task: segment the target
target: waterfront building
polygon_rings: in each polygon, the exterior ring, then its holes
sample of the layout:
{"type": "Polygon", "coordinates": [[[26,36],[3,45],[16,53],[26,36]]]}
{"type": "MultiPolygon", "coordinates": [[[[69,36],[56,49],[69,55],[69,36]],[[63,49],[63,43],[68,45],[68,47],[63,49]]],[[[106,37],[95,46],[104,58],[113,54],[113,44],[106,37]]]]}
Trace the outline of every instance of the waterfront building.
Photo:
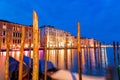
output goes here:
{"type": "MultiPolygon", "coordinates": [[[[33,30],[32,27],[33,29],[32,25],[28,26],[21,24],[15,23],[8,21],[4,20],[0,20],[0,44],[1,44],[0,48],[2,49],[6,49],[6,44],[7,32],[11,33],[10,34],[11,42],[10,48],[13,49],[19,49],[20,47],[21,40],[22,34],[22,30],[21,32],[22,27],[25,27],[25,48],[28,48],[31,41],[31,47],[33,46],[32,42],[33,40],[32,41],[33,33],[32,35],[33,30]]],[[[44,47],[45,40],[45,36],[47,33],[47,47],[56,48],[54,47],[61,48],[67,47],[70,48],[76,48],[77,46],[77,37],[76,37],[70,34],[72,33],[68,32],[67,32],[63,30],[61,30],[49,25],[45,25],[47,26],[43,26],[39,28],[39,43],[37,44],[40,44],[39,47],[44,47]]],[[[89,46],[93,47],[94,45],[95,40],[97,42],[99,41],[92,39],[94,38],[85,38],[81,37],[81,46],[84,47],[89,46]]]]}
{"type": "Polygon", "coordinates": [[[25,26],[25,47],[28,47],[29,45],[29,41],[33,42],[32,41],[32,35],[33,37],[32,30],[32,26],[27,26],[20,24],[15,23],[8,21],[4,20],[0,20],[0,37],[1,49],[6,49],[6,41],[7,35],[6,37],[8,31],[10,33],[11,43],[10,48],[13,49],[19,49],[20,47],[21,39],[22,35],[22,31],[21,31],[23,26],[24,28],[25,26]]]}
{"type": "Polygon", "coordinates": [[[44,26],[40,27],[40,39],[42,40],[40,40],[42,48],[44,46],[45,36],[47,33],[47,41],[48,39],[47,43],[47,47],[61,47],[59,48],[64,47],[65,47],[66,42],[67,43],[67,47],[69,47],[73,45],[74,35],[73,37],[70,33],[63,30],[58,29],[52,26],[48,25],[49,26],[44,26]]]}
{"type": "MultiPolygon", "coordinates": [[[[99,41],[92,38],[89,38],[81,37],[81,47],[94,47],[94,44],[95,42],[97,47],[97,44],[99,41]]],[[[74,42],[74,47],[77,47],[77,37],[74,37],[74,41],[73,44],[74,42]]]]}

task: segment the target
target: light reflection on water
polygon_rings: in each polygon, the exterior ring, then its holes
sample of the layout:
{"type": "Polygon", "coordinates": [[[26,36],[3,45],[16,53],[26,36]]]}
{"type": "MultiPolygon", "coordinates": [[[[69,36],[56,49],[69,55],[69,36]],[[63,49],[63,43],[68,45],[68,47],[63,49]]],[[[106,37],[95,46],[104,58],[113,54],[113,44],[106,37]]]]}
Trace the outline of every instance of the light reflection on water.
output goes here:
{"type": "MultiPolygon", "coordinates": [[[[82,70],[83,74],[99,75],[103,74],[102,75],[105,73],[105,66],[108,64],[114,63],[112,62],[114,61],[110,62],[111,61],[110,56],[114,54],[110,53],[106,53],[106,48],[104,52],[104,49],[102,49],[102,53],[103,54],[99,55],[99,51],[97,48],[96,51],[92,48],[93,49],[83,49],[81,50],[82,58],[81,57],[82,61],[82,70]],[[101,59],[99,61],[99,59],[101,55],[101,59]],[[104,57],[105,55],[106,57],[106,58],[104,57]],[[109,57],[109,61],[108,59],[109,57]]],[[[78,58],[77,54],[77,50],[75,49],[68,49],[67,52],[67,62],[65,60],[65,50],[63,49],[59,50],[47,50],[47,60],[52,62],[54,65],[56,67],[60,69],[64,69],[66,68],[65,65],[67,63],[68,67],[69,70],[73,72],[78,72],[78,66],[77,62],[78,64],[77,56],[78,58]]],[[[1,62],[0,67],[1,65],[0,70],[1,71],[0,74],[3,74],[4,70],[5,60],[6,52],[1,52],[0,57],[0,64],[1,62]]],[[[8,54],[13,57],[18,60],[19,60],[20,51],[13,51],[8,54]]],[[[44,59],[44,52],[43,50],[39,50],[39,59],[44,59]]],[[[24,51],[24,55],[27,56],[29,56],[29,51],[24,51]]],[[[33,58],[33,51],[31,51],[31,58],[33,58]]]]}

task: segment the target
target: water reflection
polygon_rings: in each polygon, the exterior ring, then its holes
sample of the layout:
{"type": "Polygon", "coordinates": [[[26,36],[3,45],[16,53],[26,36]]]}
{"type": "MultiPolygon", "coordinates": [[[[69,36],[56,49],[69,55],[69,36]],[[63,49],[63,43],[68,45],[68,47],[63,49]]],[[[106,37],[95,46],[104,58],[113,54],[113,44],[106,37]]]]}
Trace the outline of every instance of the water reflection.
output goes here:
{"type": "MultiPolygon", "coordinates": [[[[81,49],[82,59],[81,57],[82,61],[82,70],[83,74],[94,75],[104,75],[106,70],[106,66],[111,63],[110,60],[111,62],[111,58],[110,56],[113,54],[111,53],[110,52],[108,56],[106,49],[107,48],[101,48],[101,52],[100,49],[96,49],[96,50],[93,48],[83,48],[81,49]],[[108,59],[109,58],[109,61],[108,59]]],[[[56,67],[60,69],[66,69],[66,65],[67,65],[69,70],[73,72],[78,72],[78,62],[77,58],[78,60],[77,50],[75,49],[67,49],[67,59],[65,62],[65,50],[63,49],[57,50],[59,49],[55,50],[54,49],[52,50],[47,50],[47,60],[52,62],[54,65],[56,67]]],[[[4,75],[4,70],[5,60],[6,52],[1,52],[0,57],[0,64],[1,62],[0,67],[1,65],[0,69],[1,73],[0,71],[0,76],[3,75],[4,75]]],[[[13,57],[17,60],[19,60],[20,51],[12,51],[8,54],[13,57]]],[[[44,52],[43,50],[39,50],[39,59],[44,59],[44,52]]],[[[29,53],[31,53],[31,58],[33,58],[33,51],[29,52],[30,51],[24,51],[24,55],[27,56],[29,56],[29,53]]]]}

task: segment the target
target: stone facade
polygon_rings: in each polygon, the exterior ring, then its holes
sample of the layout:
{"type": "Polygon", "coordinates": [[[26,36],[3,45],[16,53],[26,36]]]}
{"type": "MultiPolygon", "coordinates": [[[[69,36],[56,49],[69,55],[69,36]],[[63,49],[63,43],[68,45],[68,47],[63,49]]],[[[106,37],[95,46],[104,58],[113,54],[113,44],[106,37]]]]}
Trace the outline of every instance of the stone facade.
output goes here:
{"type": "Polygon", "coordinates": [[[41,36],[40,34],[41,44],[42,48],[44,45],[45,36],[47,33],[47,40],[48,38],[47,45],[49,47],[65,47],[65,45],[67,40],[67,46],[74,45],[72,44],[73,42],[73,37],[75,36],[73,36],[68,32],[58,29],[57,29],[52,26],[43,26],[40,28],[40,32],[41,36]]]}
{"type": "MultiPolygon", "coordinates": [[[[0,20],[0,42],[1,46],[0,46],[2,49],[6,49],[6,44],[7,32],[11,33],[10,34],[11,42],[10,48],[13,49],[19,49],[20,47],[21,38],[22,34],[22,30],[21,32],[22,27],[25,27],[25,48],[28,48],[29,46],[30,41],[31,43],[31,47],[33,46],[32,41],[33,43],[32,37],[33,39],[33,27],[31,26],[27,26],[20,24],[15,23],[3,20],[0,20]]],[[[39,28],[39,45],[40,43],[39,47],[44,47],[45,40],[45,36],[47,33],[47,39],[48,39],[47,43],[47,47],[55,47],[59,48],[57,47],[64,48],[66,45],[69,49],[71,47],[75,47],[73,48],[77,47],[77,39],[76,37],[71,35],[70,33],[63,30],[58,29],[48,25],[49,26],[43,26],[39,28]]],[[[98,41],[91,38],[81,38],[81,45],[82,47],[89,46],[93,47],[94,45],[94,41],[97,42],[98,42],[98,41]]]]}
{"type": "Polygon", "coordinates": [[[22,35],[22,30],[21,32],[22,27],[25,27],[25,47],[28,47],[28,44],[31,39],[31,43],[32,41],[32,35],[33,37],[32,32],[32,27],[23,25],[21,24],[13,23],[8,21],[0,20],[0,33],[1,35],[0,36],[1,48],[4,49],[6,48],[6,40],[7,36],[6,36],[8,32],[10,33],[11,43],[10,48],[14,49],[12,48],[16,49],[20,48],[21,39],[22,35]]]}

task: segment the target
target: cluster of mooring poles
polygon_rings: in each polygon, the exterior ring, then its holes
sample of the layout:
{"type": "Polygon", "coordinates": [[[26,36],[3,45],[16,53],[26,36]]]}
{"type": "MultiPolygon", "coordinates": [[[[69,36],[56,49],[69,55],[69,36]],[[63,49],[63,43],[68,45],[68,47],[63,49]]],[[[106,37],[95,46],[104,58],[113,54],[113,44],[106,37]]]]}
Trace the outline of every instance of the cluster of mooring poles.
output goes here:
{"type": "Polygon", "coordinates": [[[119,46],[119,42],[115,42],[114,40],[113,45],[114,57],[114,65],[116,65],[117,63],[116,63],[118,59],[118,66],[119,64],[120,66],[120,51],[119,46]],[[117,60],[116,61],[116,59],[117,59],[117,60]]]}
{"type": "MultiPolygon", "coordinates": [[[[39,45],[41,45],[37,43],[39,43],[39,36],[38,21],[38,17],[35,11],[33,11],[33,37],[32,39],[34,40],[29,39],[29,56],[31,59],[31,42],[33,42],[33,65],[32,80],[38,80],[39,78],[39,53],[38,55],[39,45]]],[[[82,62],[81,55],[82,57],[81,48],[81,41],[80,28],[80,24],[78,21],[77,28],[78,26],[77,31],[77,44],[78,60],[78,66],[79,80],[82,80],[82,62]]],[[[20,60],[19,65],[19,72],[18,79],[21,80],[23,79],[23,64],[24,50],[25,34],[25,27],[22,26],[22,34],[20,51],[20,55],[19,60],[20,60]]],[[[94,42],[94,49],[95,65],[96,63],[100,71],[100,67],[102,62],[102,60],[101,43],[99,43],[95,41],[94,42]]],[[[6,43],[7,47],[5,64],[5,75],[4,79],[6,80],[9,80],[9,59],[10,43],[11,43],[10,38],[10,34],[8,30],[7,33],[7,45],[6,43]]],[[[45,69],[44,67],[44,80],[47,80],[47,60],[49,60],[49,52],[47,55],[47,52],[49,45],[47,42],[47,38],[48,34],[46,34],[45,37],[44,55],[45,64],[44,65],[45,69]]],[[[116,62],[119,62],[118,63],[119,66],[120,64],[120,55],[119,42],[113,42],[114,58],[114,63],[116,66],[116,62]],[[117,61],[115,60],[117,59],[119,61],[117,61]],[[117,58],[115,57],[117,56],[117,58]]],[[[90,64],[90,72],[92,72],[92,59],[90,51],[90,45],[86,45],[86,47],[84,49],[87,51],[86,58],[87,56],[86,60],[87,64],[90,64]]],[[[67,45],[68,39],[68,35],[64,35],[66,36],[65,45],[64,52],[65,50],[64,54],[65,68],[66,69],[68,69],[69,65],[68,67],[68,56],[67,52],[68,48],[67,45]]],[[[59,50],[54,51],[56,52],[57,60],[57,66],[58,68],[58,64],[59,60],[58,58],[59,52],[59,50]]],[[[104,57],[105,65],[106,67],[106,51],[105,53],[106,48],[104,48],[104,55],[103,53],[104,57]]],[[[72,50],[70,51],[71,53],[71,67],[72,65],[72,50]]],[[[29,65],[28,65],[31,69],[31,60],[29,60],[29,65]]],[[[1,49],[1,39],[0,41],[0,51],[1,49]]],[[[119,73],[120,75],[120,70],[118,71],[119,73]]],[[[29,74],[28,74],[29,77],[31,75],[29,74]]],[[[57,43],[55,44],[59,46],[57,43]]],[[[30,73],[30,69],[29,72],[30,73]]]]}
{"type": "MultiPolygon", "coordinates": [[[[38,34],[39,36],[38,31],[39,31],[38,28],[38,17],[35,11],[33,11],[33,37],[32,39],[34,40],[29,39],[29,56],[31,59],[31,43],[33,40],[33,69],[32,76],[32,80],[38,80],[39,78],[39,56],[38,52],[39,48],[38,49],[39,45],[39,38],[38,34]]],[[[22,26],[22,35],[21,42],[20,46],[21,46],[20,48],[19,67],[18,79],[21,80],[23,79],[23,64],[24,50],[25,34],[25,27],[22,26]]],[[[5,64],[5,78],[3,79],[8,80],[9,80],[9,56],[10,44],[11,40],[10,42],[10,35],[8,30],[7,33],[8,31],[6,38],[7,36],[7,48],[5,64]]],[[[77,47],[78,53],[78,66],[79,76],[79,80],[82,80],[82,70],[81,63],[82,65],[81,60],[81,48],[80,44],[81,46],[80,39],[80,24],[78,21],[78,49],[77,47]]],[[[44,73],[45,77],[44,75],[44,80],[47,80],[47,33],[46,35],[45,41],[44,52],[45,67],[44,73]]],[[[67,49],[67,34],[66,36],[65,49],[65,53],[64,57],[65,55],[64,59],[66,63],[65,64],[66,69],[68,69],[68,63],[67,58],[68,60],[67,49]]],[[[29,60],[29,65],[27,66],[31,67],[31,60],[29,60]]],[[[29,74],[28,74],[29,77],[31,75],[29,74]]],[[[71,56],[72,58],[72,54],[71,52],[71,56]]],[[[71,61],[72,63],[72,59],[71,57],[71,61]]],[[[57,67],[58,65],[58,64],[57,62],[57,67]]],[[[58,60],[57,58],[57,60],[58,63],[58,60]]],[[[58,57],[58,55],[56,56],[58,57]]],[[[30,69],[29,72],[30,73],[30,69]]],[[[0,43],[1,44],[1,41],[0,43]]],[[[1,46],[0,47],[1,49],[1,46]]]]}

